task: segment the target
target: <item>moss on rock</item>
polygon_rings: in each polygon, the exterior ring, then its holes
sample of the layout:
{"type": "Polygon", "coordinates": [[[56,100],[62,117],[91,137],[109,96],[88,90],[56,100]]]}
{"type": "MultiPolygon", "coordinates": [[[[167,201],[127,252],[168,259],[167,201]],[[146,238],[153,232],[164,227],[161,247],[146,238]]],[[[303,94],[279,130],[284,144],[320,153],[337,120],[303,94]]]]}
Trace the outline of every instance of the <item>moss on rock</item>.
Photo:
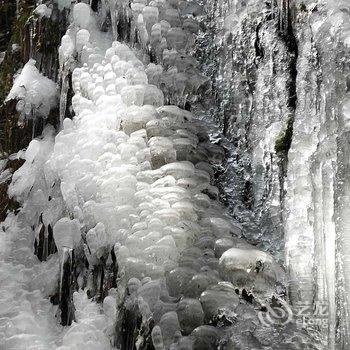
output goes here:
{"type": "Polygon", "coordinates": [[[279,155],[283,156],[287,156],[292,143],[293,131],[294,117],[290,116],[287,120],[286,126],[285,130],[281,131],[277,138],[275,142],[275,152],[279,155]]]}

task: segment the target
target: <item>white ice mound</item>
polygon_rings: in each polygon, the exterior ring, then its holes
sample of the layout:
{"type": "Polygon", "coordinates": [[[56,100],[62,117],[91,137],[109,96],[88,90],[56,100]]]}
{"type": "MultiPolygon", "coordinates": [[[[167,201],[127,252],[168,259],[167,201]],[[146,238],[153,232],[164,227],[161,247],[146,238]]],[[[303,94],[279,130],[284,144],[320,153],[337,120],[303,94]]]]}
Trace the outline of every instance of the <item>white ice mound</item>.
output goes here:
{"type": "Polygon", "coordinates": [[[85,29],[81,29],[77,32],[76,37],[76,48],[78,52],[81,52],[84,46],[84,45],[88,44],[90,37],[90,32],[85,29]]]}
{"type": "Polygon", "coordinates": [[[90,6],[84,3],[79,3],[74,6],[73,11],[73,16],[74,22],[76,26],[83,29],[87,28],[90,22],[91,11],[90,6]]]}
{"type": "Polygon", "coordinates": [[[250,288],[258,292],[265,292],[268,286],[272,290],[274,290],[276,283],[284,283],[284,273],[282,269],[274,260],[270,255],[262,251],[254,249],[247,249],[231,248],[224,252],[219,261],[221,275],[228,281],[238,287],[250,288]]]}
{"type": "Polygon", "coordinates": [[[53,233],[56,245],[59,250],[61,250],[64,248],[73,249],[80,241],[81,237],[80,228],[80,224],[78,220],[72,220],[68,218],[62,218],[57,222],[53,228],[53,233]]]}
{"type": "Polygon", "coordinates": [[[36,60],[30,59],[15,80],[12,88],[7,96],[6,101],[14,99],[18,100],[16,108],[18,112],[20,112],[23,117],[31,118],[35,118],[36,116],[47,117],[51,109],[56,106],[58,97],[58,91],[56,83],[41,74],[35,66],[36,60]]]}
{"type": "Polygon", "coordinates": [[[65,334],[62,341],[63,345],[57,348],[57,350],[77,350],[88,349],[110,350],[111,348],[110,341],[104,332],[108,326],[108,319],[101,312],[101,308],[95,303],[88,299],[86,293],[80,290],[79,292],[75,292],[73,295],[74,304],[76,309],[76,320],[65,334]]]}
{"type": "Polygon", "coordinates": [[[52,8],[49,7],[45,4],[40,4],[42,5],[39,5],[35,8],[34,13],[40,18],[45,17],[49,18],[50,17],[52,12],[52,8]]]}
{"type": "Polygon", "coordinates": [[[72,56],[74,52],[75,48],[74,42],[73,42],[72,38],[68,35],[64,35],[61,39],[61,44],[59,48],[59,61],[63,63],[69,60],[72,56]]]}
{"type": "MultiPolygon", "coordinates": [[[[48,127],[44,130],[42,139],[40,140],[35,139],[31,141],[24,155],[25,162],[24,165],[13,174],[12,181],[9,187],[8,192],[9,196],[15,198],[19,201],[24,198],[31,199],[32,203],[27,207],[34,215],[36,208],[33,206],[43,204],[39,202],[45,191],[42,190],[43,183],[45,183],[44,174],[44,165],[52,151],[53,147],[53,128],[48,127]]],[[[47,174],[47,179],[49,179],[49,174],[47,174]]]]}

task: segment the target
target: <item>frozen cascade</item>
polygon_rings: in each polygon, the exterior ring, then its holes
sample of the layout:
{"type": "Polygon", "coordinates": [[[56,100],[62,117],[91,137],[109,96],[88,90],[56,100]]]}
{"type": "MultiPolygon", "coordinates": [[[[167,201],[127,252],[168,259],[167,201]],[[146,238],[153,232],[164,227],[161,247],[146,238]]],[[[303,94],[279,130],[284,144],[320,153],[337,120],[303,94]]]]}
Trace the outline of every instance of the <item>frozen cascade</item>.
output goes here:
{"type": "Polygon", "coordinates": [[[349,349],[349,324],[347,271],[348,241],[348,184],[347,132],[349,76],[349,1],[256,1],[210,2],[211,17],[207,24],[216,35],[209,35],[202,40],[205,45],[203,66],[213,78],[215,97],[220,107],[214,111],[225,135],[234,145],[227,167],[219,179],[226,191],[231,210],[246,228],[245,235],[278,258],[285,261],[290,280],[288,293],[292,304],[308,306],[314,309],[325,306],[328,319],[328,327],[322,327],[321,331],[327,343],[326,349],[349,349]],[[277,243],[285,244],[285,257],[281,253],[284,248],[277,243]]]}
{"type": "MultiPolygon", "coordinates": [[[[348,244],[347,143],[349,104],[345,62],[341,68],[334,62],[348,54],[350,28],[334,30],[335,22],[349,20],[345,4],[319,3],[317,11],[312,1],[297,2],[294,7],[287,1],[175,1],[171,0],[97,1],[74,2],[58,0],[58,9],[70,9],[71,23],[61,41],[59,52],[61,93],[60,100],[60,129],[58,135],[50,126],[23,151],[13,156],[26,161],[13,175],[8,194],[22,205],[17,213],[8,213],[0,234],[1,283],[0,314],[0,336],[6,349],[155,349],[159,350],[252,349],[321,349],[319,333],[327,348],[347,349],[349,340],[348,307],[348,244]],[[289,299],[293,304],[323,302],[329,306],[329,330],[315,329],[310,333],[289,320],[289,299]],[[228,196],[235,220],[220,202],[221,194],[216,185],[226,177],[228,185],[235,182],[228,196]],[[224,122],[220,144],[210,142],[219,134],[208,121],[214,118],[224,122]],[[285,238],[287,275],[273,256],[257,247],[270,251],[279,261],[283,260],[282,247],[285,238]],[[232,156],[226,170],[216,178],[228,152],[232,156]],[[68,109],[74,110],[74,119],[66,118],[68,109]],[[212,32],[203,30],[209,18],[212,32]],[[285,313],[280,317],[274,313],[274,308],[285,313]],[[245,189],[242,201],[238,188],[245,189]],[[336,317],[339,324],[338,335],[335,328],[336,317]],[[333,273],[339,264],[339,277],[333,273]],[[276,320],[268,322],[272,312],[276,320]],[[216,49],[221,54],[212,59],[216,49]]],[[[29,61],[15,82],[11,97],[19,99],[19,106],[33,105],[44,116],[57,101],[56,85],[39,74],[33,61],[29,61]],[[24,89],[18,83],[26,70],[43,83],[24,89]]],[[[47,6],[41,4],[36,13],[50,16],[47,6]]]]}

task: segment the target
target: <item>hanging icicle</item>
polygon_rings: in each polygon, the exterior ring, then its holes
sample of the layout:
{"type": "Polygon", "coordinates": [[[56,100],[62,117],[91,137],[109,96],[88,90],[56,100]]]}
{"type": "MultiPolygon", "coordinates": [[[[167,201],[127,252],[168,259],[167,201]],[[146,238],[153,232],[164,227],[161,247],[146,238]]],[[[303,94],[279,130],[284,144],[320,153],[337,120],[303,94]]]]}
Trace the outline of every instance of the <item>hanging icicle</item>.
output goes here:
{"type": "Polygon", "coordinates": [[[63,122],[66,116],[67,104],[67,100],[69,88],[69,70],[68,72],[65,68],[64,69],[65,65],[60,72],[61,89],[60,93],[59,112],[60,130],[63,126],[63,122]]]}

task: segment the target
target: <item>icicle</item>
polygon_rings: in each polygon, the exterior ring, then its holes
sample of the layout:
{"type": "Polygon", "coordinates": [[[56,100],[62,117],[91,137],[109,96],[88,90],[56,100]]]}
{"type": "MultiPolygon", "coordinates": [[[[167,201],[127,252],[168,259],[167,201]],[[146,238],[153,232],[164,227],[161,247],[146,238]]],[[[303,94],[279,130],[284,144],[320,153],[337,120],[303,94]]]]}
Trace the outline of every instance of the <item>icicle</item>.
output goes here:
{"type": "Polygon", "coordinates": [[[20,0],[16,0],[16,18],[18,19],[20,15],[19,7],[20,5],[20,0]]]}
{"type": "Polygon", "coordinates": [[[67,98],[69,87],[69,73],[66,69],[64,64],[60,74],[61,76],[61,83],[60,102],[59,109],[60,125],[60,129],[62,129],[64,120],[66,115],[67,103],[67,98]]]}
{"type": "MultiPolygon", "coordinates": [[[[289,20],[289,11],[290,13],[289,4],[289,0],[280,0],[279,5],[277,5],[277,9],[276,9],[279,13],[279,28],[281,32],[284,32],[288,30],[289,20]]],[[[272,0],[272,8],[274,11],[274,3],[272,0]]]]}
{"type": "Polygon", "coordinates": [[[34,108],[32,113],[34,116],[32,120],[33,120],[32,123],[32,139],[36,138],[35,137],[36,120],[35,115],[35,108],[34,108]]]}
{"type": "Polygon", "coordinates": [[[111,20],[113,36],[115,39],[117,36],[117,27],[118,23],[117,20],[118,14],[116,10],[116,4],[115,0],[109,0],[109,4],[111,20]]]}
{"type": "Polygon", "coordinates": [[[44,236],[43,253],[43,259],[41,260],[46,261],[49,254],[48,239],[48,231],[46,227],[44,227],[44,236]]]}
{"type": "Polygon", "coordinates": [[[284,0],[280,0],[279,16],[279,19],[280,23],[279,24],[281,33],[283,30],[283,16],[284,0]]]}
{"type": "Polygon", "coordinates": [[[339,349],[350,349],[350,234],[350,198],[349,194],[350,184],[348,166],[343,165],[348,163],[349,156],[348,132],[344,133],[340,135],[337,141],[338,161],[342,165],[338,167],[337,180],[335,184],[335,191],[334,195],[336,199],[335,215],[336,233],[337,283],[336,287],[338,314],[337,313],[338,328],[338,335],[339,349]]]}
{"type": "Polygon", "coordinates": [[[33,56],[33,26],[32,22],[30,22],[29,27],[29,42],[30,40],[29,45],[29,58],[32,58],[33,56]]]}

